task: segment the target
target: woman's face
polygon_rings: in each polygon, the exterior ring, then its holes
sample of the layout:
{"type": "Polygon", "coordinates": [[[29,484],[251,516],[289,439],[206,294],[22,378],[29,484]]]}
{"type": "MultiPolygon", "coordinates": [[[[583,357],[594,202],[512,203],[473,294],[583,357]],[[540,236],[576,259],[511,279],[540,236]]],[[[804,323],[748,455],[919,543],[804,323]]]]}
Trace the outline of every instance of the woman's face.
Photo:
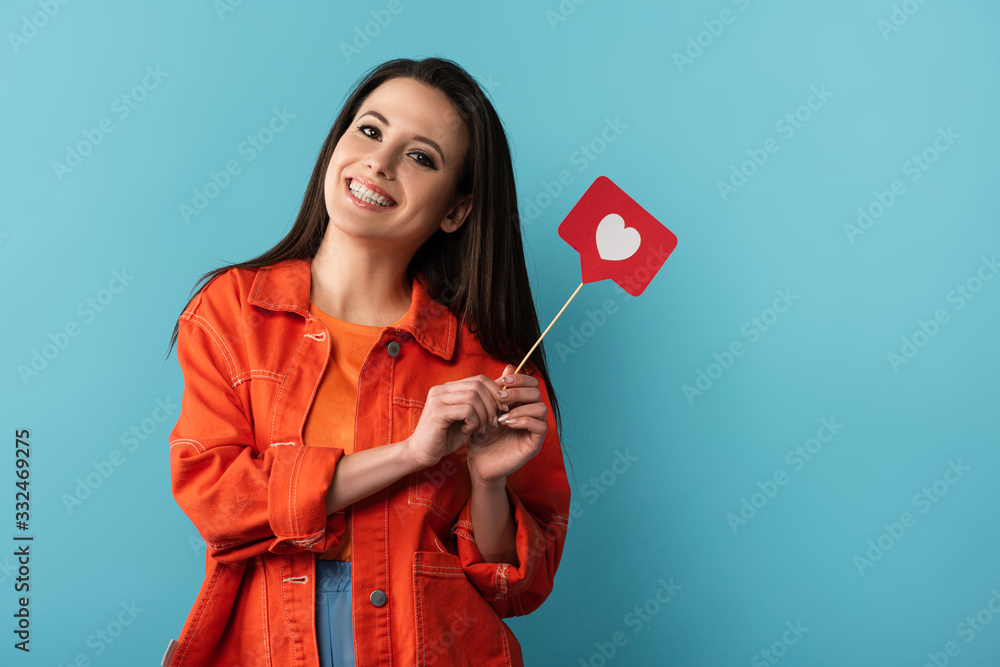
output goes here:
{"type": "Polygon", "coordinates": [[[405,251],[408,258],[439,228],[452,233],[462,224],[471,207],[471,195],[457,196],[457,185],[467,146],[467,132],[449,99],[438,90],[411,78],[394,78],[383,83],[370,93],[335,148],[328,166],[324,184],[326,205],[331,225],[346,235],[405,251]]]}

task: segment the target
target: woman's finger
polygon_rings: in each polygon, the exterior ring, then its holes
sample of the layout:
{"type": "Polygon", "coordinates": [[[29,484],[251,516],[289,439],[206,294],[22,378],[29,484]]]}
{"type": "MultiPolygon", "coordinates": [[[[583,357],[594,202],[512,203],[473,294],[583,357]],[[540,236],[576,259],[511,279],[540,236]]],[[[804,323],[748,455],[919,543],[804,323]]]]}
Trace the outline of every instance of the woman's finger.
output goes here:
{"type": "Polygon", "coordinates": [[[547,413],[547,406],[543,403],[530,403],[532,404],[522,405],[514,408],[499,418],[499,423],[509,426],[518,426],[521,422],[536,421],[544,425],[546,421],[547,413]]]}
{"type": "Polygon", "coordinates": [[[487,387],[488,379],[484,378],[472,378],[446,383],[446,390],[438,395],[438,400],[450,405],[469,405],[478,414],[479,430],[485,432],[486,428],[493,425],[493,419],[499,406],[496,396],[487,387]]]}
{"type": "Polygon", "coordinates": [[[491,421],[492,413],[488,410],[479,394],[472,390],[459,390],[440,395],[439,401],[442,406],[459,410],[463,420],[474,427],[467,429],[463,428],[463,432],[471,432],[475,430],[483,430],[483,427],[491,421]]]}
{"type": "Polygon", "coordinates": [[[538,380],[534,377],[522,374],[514,374],[512,365],[508,365],[503,375],[495,380],[497,397],[501,404],[501,410],[505,412],[515,405],[540,401],[540,393],[536,394],[533,390],[538,388],[538,380]]]}
{"type": "Polygon", "coordinates": [[[434,416],[441,420],[446,426],[457,423],[463,423],[462,431],[466,433],[471,432],[481,426],[481,421],[477,412],[468,405],[459,403],[450,404],[448,403],[441,403],[430,410],[425,409],[426,414],[434,416]]]}
{"type": "Polygon", "coordinates": [[[498,388],[494,381],[484,375],[480,375],[446,383],[441,386],[448,391],[455,391],[465,389],[473,389],[480,393],[483,397],[485,402],[489,404],[487,397],[491,398],[495,403],[500,403],[496,398],[496,393],[498,388]]]}
{"type": "Polygon", "coordinates": [[[520,373],[514,374],[510,373],[506,373],[500,377],[493,381],[497,384],[508,387],[521,387],[532,386],[537,387],[539,383],[537,378],[530,375],[520,373]]]}
{"type": "Polygon", "coordinates": [[[497,396],[499,400],[509,408],[518,405],[536,403],[541,402],[541,391],[536,387],[521,387],[517,388],[511,388],[504,390],[498,390],[497,396]]]}

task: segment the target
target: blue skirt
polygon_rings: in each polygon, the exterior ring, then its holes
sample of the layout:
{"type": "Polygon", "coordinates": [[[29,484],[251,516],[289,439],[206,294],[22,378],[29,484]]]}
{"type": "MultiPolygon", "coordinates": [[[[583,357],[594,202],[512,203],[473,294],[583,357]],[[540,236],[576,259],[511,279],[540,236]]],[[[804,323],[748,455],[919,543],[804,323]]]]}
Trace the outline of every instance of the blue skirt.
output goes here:
{"type": "Polygon", "coordinates": [[[351,611],[351,561],[326,560],[316,559],[316,618],[318,647],[321,667],[354,667],[355,663],[351,611]]]}

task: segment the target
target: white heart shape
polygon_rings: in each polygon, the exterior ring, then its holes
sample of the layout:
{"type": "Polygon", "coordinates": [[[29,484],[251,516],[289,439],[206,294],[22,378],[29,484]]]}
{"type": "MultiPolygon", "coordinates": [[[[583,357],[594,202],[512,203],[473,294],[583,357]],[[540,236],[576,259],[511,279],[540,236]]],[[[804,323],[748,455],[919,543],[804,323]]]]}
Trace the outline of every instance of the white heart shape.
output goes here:
{"type": "Polygon", "coordinates": [[[600,222],[596,231],[596,243],[600,257],[604,260],[620,261],[630,257],[640,248],[641,240],[639,232],[634,228],[626,228],[624,220],[619,214],[608,214],[600,222]]]}

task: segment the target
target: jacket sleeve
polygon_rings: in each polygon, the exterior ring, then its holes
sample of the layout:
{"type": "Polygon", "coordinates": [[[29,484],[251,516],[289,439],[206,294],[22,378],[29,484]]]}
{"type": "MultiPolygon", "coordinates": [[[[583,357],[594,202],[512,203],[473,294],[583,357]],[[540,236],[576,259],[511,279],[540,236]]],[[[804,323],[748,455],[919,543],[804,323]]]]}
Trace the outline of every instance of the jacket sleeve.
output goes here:
{"type": "Polygon", "coordinates": [[[452,529],[457,541],[458,555],[469,581],[495,609],[501,618],[528,614],[538,608],[551,593],[564,546],[569,517],[570,489],[564,466],[562,450],[553,413],[544,382],[539,376],[542,399],[548,407],[546,437],[538,454],[507,478],[506,489],[514,511],[517,564],[485,562],[475,542],[471,517],[471,497],[462,508],[452,529]]]}
{"type": "Polygon", "coordinates": [[[169,437],[171,478],[173,497],[204,539],[210,556],[224,563],[240,561],[262,553],[320,552],[338,543],[346,525],[343,513],[326,514],[325,496],[343,449],[328,447],[310,447],[298,442],[267,447],[258,457],[254,445],[253,416],[249,410],[249,392],[238,394],[231,380],[238,357],[219,333],[219,323],[208,319],[197,310],[201,295],[181,316],[178,323],[177,354],[185,382],[179,418],[169,437]]]}

